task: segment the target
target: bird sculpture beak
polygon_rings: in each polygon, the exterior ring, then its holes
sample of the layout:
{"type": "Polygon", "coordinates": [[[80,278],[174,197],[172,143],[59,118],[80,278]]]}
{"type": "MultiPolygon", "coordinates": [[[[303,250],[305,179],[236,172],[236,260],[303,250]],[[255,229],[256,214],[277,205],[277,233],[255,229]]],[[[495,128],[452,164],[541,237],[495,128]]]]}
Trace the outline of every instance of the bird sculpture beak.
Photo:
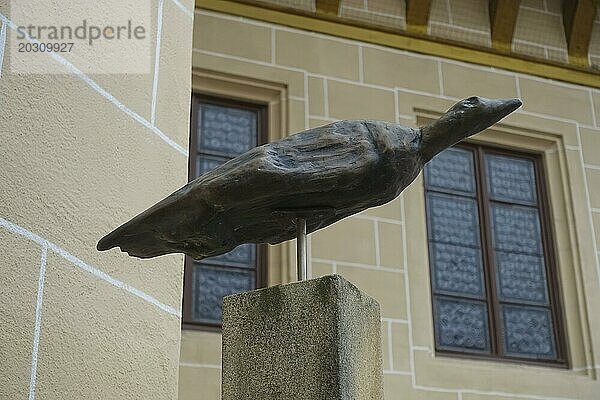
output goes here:
{"type": "Polygon", "coordinates": [[[436,121],[430,125],[421,128],[422,134],[422,147],[421,151],[426,161],[445,149],[464,139],[480,132],[490,127],[514,111],[522,105],[521,100],[516,98],[510,99],[489,99],[474,96],[458,102],[436,121]]]}
{"type": "Polygon", "coordinates": [[[496,122],[503,118],[517,109],[522,105],[522,101],[516,97],[512,99],[507,99],[489,100],[489,107],[495,111],[497,118],[496,122]]]}
{"type": "MultiPolygon", "coordinates": [[[[480,114],[469,116],[477,121],[472,125],[472,129],[465,132],[464,138],[468,137],[484,130],[492,126],[516,110],[522,105],[522,101],[518,98],[506,99],[491,99],[479,98],[480,103],[479,108],[480,114]]],[[[467,116],[466,121],[470,120],[467,116]]]]}

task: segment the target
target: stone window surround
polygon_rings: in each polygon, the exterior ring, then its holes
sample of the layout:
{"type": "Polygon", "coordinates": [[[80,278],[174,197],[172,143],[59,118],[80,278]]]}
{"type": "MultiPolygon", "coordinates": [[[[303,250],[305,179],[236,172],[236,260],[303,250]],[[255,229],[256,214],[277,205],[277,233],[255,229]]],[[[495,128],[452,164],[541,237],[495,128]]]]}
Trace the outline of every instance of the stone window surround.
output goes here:
{"type": "MultiPolygon", "coordinates": [[[[589,216],[585,192],[585,176],[580,153],[578,124],[517,113],[491,128],[469,140],[473,143],[540,154],[546,174],[549,208],[557,255],[558,279],[562,294],[560,300],[564,313],[564,327],[567,344],[568,373],[583,375],[595,378],[595,360],[592,352],[591,333],[594,322],[589,316],[589,307],[585,302],[591,288],[587,282],[595,282],[598,278],[590,266],[595,265],[592,238],[592,225],[589,216]]],[[[444,379],[438,379],[440,371],[454,369],[456,378],[455,387],[472,387],[474,381],[484,382],[497,376],[498,368],[503,368],[505,374],[518,381],[526,380],[528,374],[505,363],[484,360],[462,359],[435,353],[426,227],[423,178],[421,174],[403,194],[403,201],[405,208],[405,230],[411,234],[406,235],[408,294],[409,316],[413,315],[411,349],[411,362],[418,371],[420,363],[422,368],[434,371],[422,383],[424,387],[445,388],[444,379]]],[[[399,93],[399,104],[409,104],[412,112],[403,114],[400,119],[406,125],[421,126],[438,117],[452,105],[452,101],[424,95],[408,93],[399,93]]],[[[566,373],[564,369],[522,365],[533,373],[542,373],[552,380],[566,373]]]]}
{"type": "MultiPolygon", "coordinates": [[[[472,142],[459,144],[455,147],[466,150],[473,156],[474,175],[473,177],[476,187],[474,198],[477,202],[478,228],[480,232],[484,295],[483,299],[486,303],[489,317],[488,333],[490,342],[490,354],[486,354],[457,349],[436,349],[436,353],[459,357],[483,358],[542,365],[566,366],[565,353],[565,336],[563,326],[564,320],[560,306],[561,291],[557,284],[555,245],[551,232],[544,232],[552,223],[549,216],[545,169],[539,153],[524,153],[515,149],[508,149],[477,145],[472,142]],[[492,244],[491,215],[483,210],[495,201],[490,196],[483,193],[490,178],[484,171],[485,165],[484,155],[498,155],[530,161],[534,168],[536,196],[534,203],[529,205],[530,209],[535,209],[542,229],[540,243],[543,249],[544,286],[547,291],[548,301],[547,307],[552,315],[551,324],[556,352],[554,358],[533,358],[521,357],[515,354],[509,355],[502,347],[501,303],[507,303],[513,305],[527,305],[525,301],[521,303],[516,299],[501,299],[496,286],[496,271],[501,267],[489,257],[497,251],[492,244]]],[[[474,300],[457,293],[440,293],[432,295],[450,296],[449,299],[461,299],[474,300]]],[[[511,200],[506,200],[506,204],[517,205],[511,200]]],[[[434,193],[445,193],[429,188],[434,193]]],[[[434,244],[430,240],[429,247],[434,244]]]]}
{"type": "MultiPolygon", "coordinates": [[[[256,144],[261,145],[267,141],[267,106],[261,103],[242,102],[229,96],[216,96],[194,91],[191,98],[190,137],[188,164],[188,177],[190,181],[198,177],[197,164],[201,156],[232,158],[234,154],[225,154],[218,150],[202,148],[197,132],[200,121],[198,114],[204,105],[214,105],[248,110],[254,113],[257,119],[257,129],[256,144]]],[[[194,291],[195,268],[200,267],[191,257],[186,255],[184,263],[184,285],[183,292],[182,325],[183,329],[221,331],[221,321],[211,320],[195,320],[193,316],[194,291]]],[[[218,261],[214,263],[209,259],[200,263],[203,267],[211,269],[216,268],[229,271],[253,271],[254,277],[254,285],[252,289],[264,287],[266,283],[267,257],[267,245],[254,245],[255,255],[253,266],[249,269],[218,261]]]]}
{"type": "MultiPolygon", "coordinates": [[[[288,136],[289,89],[285,85],[197,68],[192,68],[192,92],[253,102],[260,102],[268,105],[268,129],[267,136],[269,142],[288,136]]],[[[270,286],[294,281],[296,276],[295,263],[295,248],[292,242],[286,242],[268,247],[267,261],[266,285],[270,286]]]]}

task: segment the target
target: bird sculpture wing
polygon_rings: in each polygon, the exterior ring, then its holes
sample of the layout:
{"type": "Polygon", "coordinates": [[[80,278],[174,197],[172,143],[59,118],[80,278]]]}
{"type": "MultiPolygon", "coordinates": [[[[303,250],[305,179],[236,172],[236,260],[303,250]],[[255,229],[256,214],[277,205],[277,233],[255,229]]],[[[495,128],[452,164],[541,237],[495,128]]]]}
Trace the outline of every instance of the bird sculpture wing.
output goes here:
{"type": "Polygon", "coordinates": [[[147,258],[174,252],[183,252],[197,259],[222,254],[242,243],[276,243],[293,238],[295,234],[293,209],[308,216],[309,232],[343,217],[344,206],[356,203],[352,196],[355,191],[363,192],[369,184],[369,171],[374,171],[379,157],[373,137],[364,121],[343,121],[296,134],[282,140],[255,148],[197,178],[101,239],[97,246],[100,251],[117,246],[134,257],[147,258]],[[320,215],[326,209],[336,210],[337,215],[320,215]]]}

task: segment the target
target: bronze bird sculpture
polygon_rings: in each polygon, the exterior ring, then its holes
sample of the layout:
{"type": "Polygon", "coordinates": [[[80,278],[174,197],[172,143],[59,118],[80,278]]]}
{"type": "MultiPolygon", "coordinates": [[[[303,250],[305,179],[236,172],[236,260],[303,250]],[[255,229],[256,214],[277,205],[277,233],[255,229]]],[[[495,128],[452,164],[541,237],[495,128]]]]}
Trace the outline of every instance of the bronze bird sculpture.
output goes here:
{"type": "Polygon", "coordinates": [[[102,238],[96,247],[99,251],[118,246],[132,256],[148,258],[178,251],[199,259],[223,254],[244,243],[278,243],[296,237],[296,217],[304,218],[309,233],[371,207],[382,205],[396,198],[417,176],[427,161],[446,148],[493,125],[521,105],[520,99],[496,100],[472,97],[457,103],[432,124],[416,129],[393,123],[371,120],[346,120],[304,131],[274,142],[257,147],[202,175],[102,238]]]}

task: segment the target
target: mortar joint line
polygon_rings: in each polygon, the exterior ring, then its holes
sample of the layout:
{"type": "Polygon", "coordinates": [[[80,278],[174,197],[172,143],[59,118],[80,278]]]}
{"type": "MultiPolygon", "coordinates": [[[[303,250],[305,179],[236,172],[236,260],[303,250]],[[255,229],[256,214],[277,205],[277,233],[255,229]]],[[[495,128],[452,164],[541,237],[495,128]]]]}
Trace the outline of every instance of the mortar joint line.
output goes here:
{"type": "Polygon", "coordinates": [[[313,273],[312,256],[311,258],[312,250],[312,239],[311,235],[307,235],[307,279],[312,279],[313,277],[313,273]]]}
{"type": "Polygon", "coordinates": [[[399,104],[398,91],[395,87],[394,90],[394,105],[395,119],[395,123],[400,123],[400,117],[399,104]]]}
{"type": "Polygon", "coordinates": [[[275,65],[276,63],[276,31],[274,27],[271,27],[271,64],[275,65]]]}
{"type": "Polygon", "coordinates": [[[545,50],[545,55],[547,59],[549,55],[547,51],[550,50],[558,52],[562,52],[566,54],[566,49],[557,46],[541,44],[536,42],[529,41],[524,39],[514,39],[513,42],[515,43],[519,43],[528,45],[540,48],[544,50],[545,50]]]}
{"type": "Polygon", "coordinates": [[[379,228],[379,224],[377,220],[373,220],[374,237],[376,266],[379,268],[381,267],[380,247],[379,228]]]}
{"type": "Polygon", "coordinates": [[[442,63],[443,62],[439,61],[437,63],[438,74],[439,86],[439,91],[442,96],[444,95],[444,81],[442,67],[442,63]]]}
{"type": "Polygon", "coordinates": [[[550,11],[546,9],[543,10],[533,7],[522,4],[520,4],[519,7],[521,9],[535,12],[539,14],[544,14],[554,16],[562,16],[562,14],[550,11]]]}
{"type": "Polygon", "coordinates": [[[343,261],[327,259],[317,257],[313,257],[313,261],[316,262],[331,264],[335,262],[339,264],[343,264],[345,266],[355,268],[359,268],[368,270],[388,272],[399,274],[403,274],[405,271],[400,268],[384,267],[380,267],[376,265],[356,263],[348,261],[343,261]]]}
{"type": "Polygon", "coordinates": [[[39,272],[36,303],[34,333],[31,360],[30,380],[29,391],[29,400],[34,400],[36,392],[37,366],[38,360],[40,335],[41,335],[42,310],[43,304],[43,296],[45,281],[45,277],[48,249],[48,242],[43,242],[42,247],[39,272]]]}
{"type": "MultiPolygon", "coordinates": [[[[244,57],[238,56],[233,55],[225,53],[221,53],[204,49],[196,48],[192,48],[192,52],[194,52],[215,57],[229,59],[238,61],[246,63],[254,64],[268,67],[275,68],[298,73],[308,73],[306,70],[294,67],[275,64],[271,64],[271,62],[256,60],[244,57]]],[[[323,77],[320,75],[310,73],[308,74],[312,76],[319,77],[323,77]]]]}
{"type": "Polygon", "coordinates": [[[47,246],[49,250],[57,254],[75,266],[118,288],[122,289],[139,298],[157,307],[163,311],[176,317],[181,318],[181,313],[174,308],[161,302],[157,299],[128,284],[114,278],[101,270],[86,263],[59,246],[41,237],[26,229],[0,217],[0,225],[9,231],[24,237],[42,246],[47,246]]]}
{"type": "MultiPolygon", "coordinates": [[[[398,20],[404,21],[405,19],[403,16],[399,15],[395,15],[387,13],[376,11],[369,10],[368,13],[373,16],[379,16],[388,18],[398,20]]],[[[349,6],[343,6],[341,7],[345,10],[358,11],[364,11],[366,10],[360,8],[349,6]]]]}
{"type": "Polygon", "coordinates": [[[596,170],[600,170],[600,165],[588,164],[584,164],[584,167],[587,169],[596,170]]]}
{"type": "Polygon", "coordinates": [[[449,24],[454,25],[452,12],[451,7],[450,0],[446,0],[445,2],[448,13],[449,24]]]}
{"type": "Polygon", "coordinates": [[[185,362],[179,361],[179,366],[195,368],[203,368],[218,369],[222,369],[222,365],[212,364],[195,363],[189,362],[185,362]]]}
{"type": "Polygon", "coordinates": [[[390,370],[394,371],[393,354],[393,348],[392,331],[391,322],[387,320],[387,333],[388,339],[387,343],[388,347],[388,354],[390,370]]]}
{"type": "Polygon", "coordinates": [[[394,324],[408,324],[408,321],[405,319],[395,318],[385,317],[381,317],[381,321],[384,322],[388,322],[394,324]]]}
{"type": "Polygon", "coordinates": [[[191,11],[186,7],[178,0],[172,0],[173,3],[179,8],[189,17],[193,20],[194,16],[194,15],[193,11],[191,11]]]}
{"type": "MultiPolygon", "coordinates": [[[[402,236],[404,239],[402,244],[403,250],[403,260],[405,269],[404,286],[405,291],[404,295],[405,299],[406,315],[408,330],[408,336],[409,348],[412,349],[414,345],[412,325],[411,304],[410,299],[409,276],[408,271],[406,235],[406,224],[402,224],[402,236]]],[[[416,385],[416,373],[414,352],[410,350],[409,359],[409,368],[412,373],[411,382],[413,389],[416,385]]],[[[400,206],[402,221],[406,222],[405,201],[403,194],[400,198],[400,206]]]]}
{"type": "Polygon", "coordinates": [[[351,218],[368,220],[382,222],[392,224],[399,225],[403,224],[403,221],[390,218],[376,216],[362,213],[352,215],[351,218]]]}
{"type": "Polygon", "coordinates": [[[309,129],[309,97],[308,80],[308,76],[307,72],[304,72],[303,78],[304,102],[304,129],[309,129]]]}
{"type": "Polygon", "coordinates": [[[1,23],[0,34],[0,77],[2,76],[2,72],[3,64],[4,54],[6,43],[6,24],[3,20],[1,23]]]}
{"type": "Polygon", "coordinates": [[[411,351],[418,351],[432,353],[432,351],[429,347],[425,346],[411,346],[411,351]]]}
{"type": "MultiPolygon", "coordinates": [[[[592,89],[588,90],[589,97],[591,110],[592,114],[592,119],[595,127],[596,127],[600,126],[600,121],[598,121],[597,117],[595,110],[595,104],[592,93],[592,89]]],[[[1,68],[1,64],[0,62],[0,66],[1,68]]]]}
{"type": "Polygon", "coordinates": [[[328,79],[326,78],[322,78],[323,80],[323,89],[324,103],[325,111],[324,109],[325,117],[326,118],[330,118],[329,109],[329,104],[328,85],[328,79]]]}
{"type": "MultiPolygon", "coordinates": [[[[127,115],[146,128],[150,130],[157,136],[171,147],[186,157],[188,156],[188,151],[165,134],[157,127],[128,107],[103,88],[96,82],[63,57],[53,52],[47,52],[49,56],[62,65],[70,72],[79,78],[95,91],[127,115]]],[[[17,30],[17,25],[0,12],[0,19],[13,30],[17,30]]],[[[27,35],[25,37],[29,42],[39,44],[40,42],[27,35]]]]}
{"type": "Polygon", "coordinates": [[[309,119],[317,119],[329,122],[336,122],[340,120],[335,118],[330,118],[323,116],[317,115],[313,115],[309,114],[309,119]]]}
{"type": "Polygon", "coordinates": [[[358,53],[359,73],[359,82],[363,83],[364,81],[364,69],[363,52],[363,48],[360,44],[358,47],[358,53]]]}
{"type": "Polygon", "coordinates": [[[436,21],[432,21],[431,20],[430,25],[434,25],[456,29],[464,32],[480,34],[481,35],[486,35],[490,32],[481,30],[466,27],[458,25],[451,24],[443,22],[436,21]]]}
{"type": "MultiPolygon", "coordinates": [[[[592,211],[592,205],[587,177],[585,171],[586,167],[582,152],[580,150],[578,153],[581,164],[583,175],[584,191],[586,196],[588,216],[589,221],[591,228],[591,238],[593,243],[597,243],[596,237],[596,233],[594,227],[592,211]]],[[[594,255],[597,278],[598,278],[598,284],[600,287],[600,258],[597,252],[595,252],[594,255]]],[[[576,125],[577,143],[580,148],[582,145],[581,134],[579,124],[576,125]]]]}
{"type": "Polygon", "coordinates": [[[159,80],[159,75],[160,57],[161,47],[162,31],[164,8],[164,0],[159,0],[158,8],[156,41],[155,50],[155,54],[154,71],[152,91],[151,114],[151,124],[156,126],[156,109],[157,95],[159,80]]]}
{"type": "Polygon", "coordinates": [[[408,376],[412,376],[412,372],[408,371],[390,370],[383,370],[383,374],[386,375],[397,375],[408,376]]]}

